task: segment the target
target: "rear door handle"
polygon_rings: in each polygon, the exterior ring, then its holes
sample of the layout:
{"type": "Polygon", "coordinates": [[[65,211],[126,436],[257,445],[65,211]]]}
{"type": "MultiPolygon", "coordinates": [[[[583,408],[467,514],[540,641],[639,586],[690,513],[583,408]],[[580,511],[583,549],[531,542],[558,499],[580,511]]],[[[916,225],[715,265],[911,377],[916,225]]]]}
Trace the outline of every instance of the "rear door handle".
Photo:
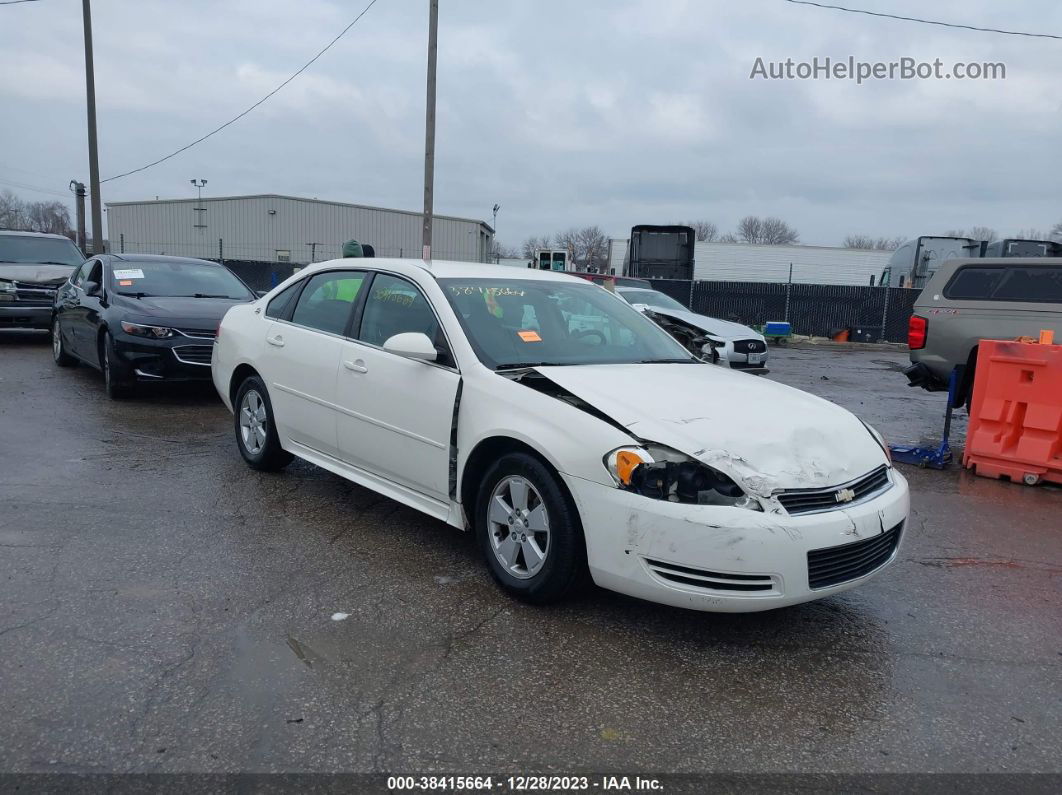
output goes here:
{"type": "Polygon", "coordinates": [[[355,372],[366,373],[367,369],[363,360],[359,359],[354,361],[348,360],[343,360],[343,366],[347,369],[355,372]]]}
{"type": "Polygon", "coordinates": [[[277,334],[272,336],[267,336],[266,340],[268,344],[278,347],[283,347],[285,343],[281,335],[277,334]]]}

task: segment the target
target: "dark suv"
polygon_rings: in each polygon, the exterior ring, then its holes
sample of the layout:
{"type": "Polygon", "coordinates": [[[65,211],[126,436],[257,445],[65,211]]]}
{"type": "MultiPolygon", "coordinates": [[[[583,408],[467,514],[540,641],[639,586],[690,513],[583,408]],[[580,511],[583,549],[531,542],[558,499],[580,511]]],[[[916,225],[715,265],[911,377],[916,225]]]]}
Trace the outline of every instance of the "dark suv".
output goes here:
{"type": "Polygon", "coordinates": [[[53,302],[58,286],[66,282],[75,269],[84,262],[85,257],[72,241],[60,235],[0,230],[0,328],[27,328],[50,329],[53,302]]]}

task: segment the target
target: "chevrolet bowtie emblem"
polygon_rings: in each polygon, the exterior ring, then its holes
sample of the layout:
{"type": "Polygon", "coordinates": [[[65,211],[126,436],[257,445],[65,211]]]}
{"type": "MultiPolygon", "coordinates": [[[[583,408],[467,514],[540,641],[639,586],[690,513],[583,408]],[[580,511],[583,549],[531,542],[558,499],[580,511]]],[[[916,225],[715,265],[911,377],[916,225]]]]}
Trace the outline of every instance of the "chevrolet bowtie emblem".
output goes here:
{"type": "Polygon", "coordinates": [[[856,495],[852,489],[845,488],[840,490],[835,493],[835,500],[839,503],[846,502],[850,502],[855,499],[856,495]]]}

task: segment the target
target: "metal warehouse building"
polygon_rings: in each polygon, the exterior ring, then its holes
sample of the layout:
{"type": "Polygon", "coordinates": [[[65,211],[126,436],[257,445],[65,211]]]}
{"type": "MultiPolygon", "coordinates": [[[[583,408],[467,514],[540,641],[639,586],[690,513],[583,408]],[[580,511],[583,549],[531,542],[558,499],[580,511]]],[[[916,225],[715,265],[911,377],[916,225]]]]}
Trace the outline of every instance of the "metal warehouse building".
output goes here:
{"type": "MultiPolygon", "coordinates": [[[[116,252],[164,254],[230,260],[306,263],[340,257],[343,242],[353,239],[373,246],[378,257],[421,257],[422,247],[422,213],[271,194],[226,197],[106,203],[109,250],[116,252]]],[[[435,215],[433,229],[433,258],[486,263],[492,247],[494,231],[487,223],[477,220],[435,215]]]]}

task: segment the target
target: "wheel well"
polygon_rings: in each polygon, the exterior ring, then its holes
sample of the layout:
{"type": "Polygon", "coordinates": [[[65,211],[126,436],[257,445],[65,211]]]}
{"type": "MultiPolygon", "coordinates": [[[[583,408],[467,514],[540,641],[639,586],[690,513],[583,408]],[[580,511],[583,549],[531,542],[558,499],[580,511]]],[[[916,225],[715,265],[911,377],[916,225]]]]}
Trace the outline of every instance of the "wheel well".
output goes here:
{"type": "Polygon", "coordinates": [[[107,334],[108,330],[106,326],[101,324],[97,331],[96,348],[99,367],[102,371],[103,367],[103,348],[105,336],[107,334]]]}
{"type": "Polygon", "coordinates": [[[245,363],[238,366],[233,372],[230,382],[228,391],[230,404],[235,406],[236,394],[241,384],[249,377],[259,375],[251,365],[245,363]]]}
{"type": "Polygon", "coordinates": [[[478,490],[484,474],[492,462],[509,453],[519,452],[534,456],[557,477],[563,491],[567,494],[567,489],[554,466],[536,450],[526,443],[510,437],[499,436],[485,439],[478,443],[466,461],[461,480],[459,496],[463,507],[467,524],[471,527],[478,490]]]}
{"type": "Polygon", "coordinates": [[[955,399],[955,407],[966,405],[965,406],[969,412],[972,401],[975,372],[978,355],[979,346],[975,344],[969,353],[955,399]]]}

